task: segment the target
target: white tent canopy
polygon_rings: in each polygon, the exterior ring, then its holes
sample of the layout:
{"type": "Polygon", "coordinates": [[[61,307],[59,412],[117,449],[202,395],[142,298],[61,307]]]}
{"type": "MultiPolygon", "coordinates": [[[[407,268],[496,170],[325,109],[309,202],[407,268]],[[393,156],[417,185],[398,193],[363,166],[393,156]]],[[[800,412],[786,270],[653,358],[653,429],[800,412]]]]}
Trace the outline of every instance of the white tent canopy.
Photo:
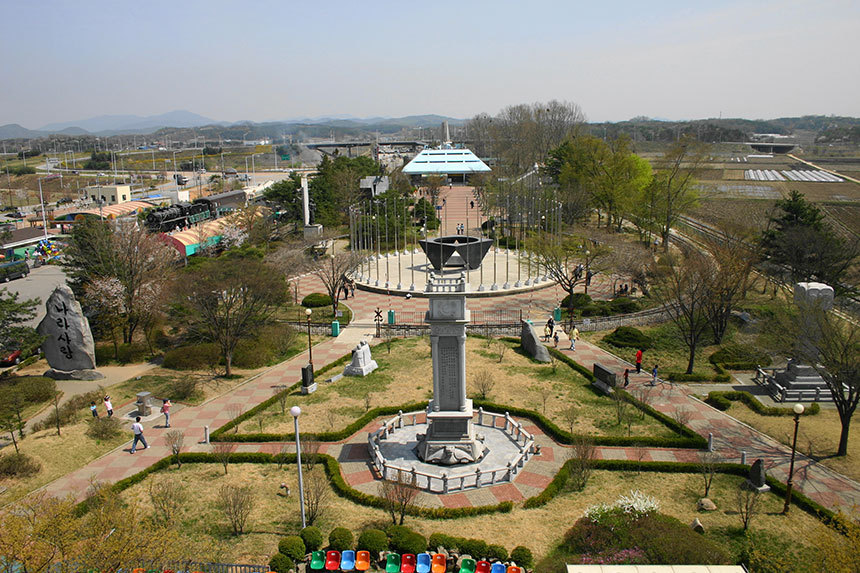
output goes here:
{"type": "Polygon", "coordinates": [[[491,172],[490,168],[478,158],[469,149],[424,149],[403,169],[403,174],[414,175],[456,175],[486,172],[491,172]]]}

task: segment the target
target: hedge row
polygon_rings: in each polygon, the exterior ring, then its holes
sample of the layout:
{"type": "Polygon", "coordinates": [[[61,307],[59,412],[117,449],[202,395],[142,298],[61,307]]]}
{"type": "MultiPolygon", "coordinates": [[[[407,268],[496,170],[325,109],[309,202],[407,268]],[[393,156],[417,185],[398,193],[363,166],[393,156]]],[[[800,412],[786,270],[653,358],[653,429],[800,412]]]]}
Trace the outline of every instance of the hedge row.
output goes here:
{"type": "Polygon", "coordinates": [[[675,382],[731,382],[732,377],[722,365],[718,363],[712,363],[716,373],[712,375],[708,375],[700,373],[695,373],[690,374],[675,372],[670,372],[666,374],[666,379],[675,382]]]}
{"type": "MultiPolygon", "coordinates": [[[[632,460],[593,460],[593,469],[612,471],[641,471],[675,473],[697,473],[702,470],[697,463],[669,462],[648,462],[632,460]]],[[[386,502],[382,498],[356,490],[347,484],[341,474],[339,464],[336,459],[326,454],[315,454],[318,460],[322,462],[333,489],[340,496],[361,505],[385,509],[386,502]]],[[[410,507],[409,515],[434,519],[449,519],[496,513],[509,513],[513,508],[513,502],[507,501],[493,505],[453,508],[440,507],[436,508],[410,507]]],[[[544,505],[562,492],[569,478],[568,461],[559,471],[544,491],[524,501],[523,508],[528,509],[544,505]]],[[[255,453],[233,453],[230,457],[230,463],[274,463],[280,458],[283,463],[296,463],[296,454],[281,454],[255,453]]],[[[111,489],[118,493],[140,482],[150,474],[169,467],[174,460],[174,456],[168,456],[139,472],[114,484],[111,489]]],[[[798,491],[793,491],[792,500],[797,507],[828,524],[833,519],[835,514],[798,491]]],[[[715,464],[716,472],[744,477],[748,475],[749,466],[733,463],[715,464]]],[[[179,454],[182,463],[221,463],[214,455],[207,453],[189,453],[179,454]]],[[[786,494],[786,485],[771,476],[767,476],[767,482],[775,494],[784,498],[786,494]]],[[[89,508],[89,499],[78,504],[78,513],[83,515],[89,508]]]]}
{"type": "MultiPolygon", "coordinates": [[[[760,415],[767,416],[789,416],[793,415],[792,408],[786,407],[773,407],[765,406],[750,393],[745,391],[711,391],[705,401],[705,402],[719,410],[724,411],[728,410],[732,401],[738,401],[742,402],[749,408],[760,415]]],[[[803,415],[817,415],[820,411],[820,404],[814,403],[806,408],[803,415]]]]}

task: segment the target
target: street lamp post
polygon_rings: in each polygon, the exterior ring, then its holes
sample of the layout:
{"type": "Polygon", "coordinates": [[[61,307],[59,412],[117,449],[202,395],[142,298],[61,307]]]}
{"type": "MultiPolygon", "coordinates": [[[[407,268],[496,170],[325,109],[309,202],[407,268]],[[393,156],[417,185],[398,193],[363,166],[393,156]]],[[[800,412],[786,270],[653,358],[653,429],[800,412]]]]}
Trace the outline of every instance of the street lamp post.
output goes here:
{"type": "Polygon", "coordinates": [[[311,372],[313,371],[312,352],[311,326],[311,321],[312,309],[308,307],[305,312],[307,319],[308,344],[309,360],[309,364],[311,372]]]}
{"type": "Polygon", "coordinates": [[[45,209],[45,205],[43,197],[42,184],[42,179],[41,176],[38,180],[39,192],[40,198],[40,202],[43,225],[44,239],[47,240],[48,238],[46,218],[45,209]]]}
{"type": "Polygon", "coordinates": [[[793,409],[794,417],[794,433],[792,445],[789,474],[787,484],[787,488],[784,507],[782,513],[785,514],[789,513],[793,484],[793,476],[799,421],[800,417],[803,413],[805,409],[803,405],[799,403],[794,405],[793,409]]]}
{"type": "Polygon", "coordinates": [[[293,406],[290,410],[291,414],[294,418],[294,427],[296,446],[299,492],[299,500],[301,515],[302,528],[306,528],[306,522],[304,502],[301,451],[299,428],[299,424],[298,419],[301,413],[301,410],[299,406],[293,406]]]}

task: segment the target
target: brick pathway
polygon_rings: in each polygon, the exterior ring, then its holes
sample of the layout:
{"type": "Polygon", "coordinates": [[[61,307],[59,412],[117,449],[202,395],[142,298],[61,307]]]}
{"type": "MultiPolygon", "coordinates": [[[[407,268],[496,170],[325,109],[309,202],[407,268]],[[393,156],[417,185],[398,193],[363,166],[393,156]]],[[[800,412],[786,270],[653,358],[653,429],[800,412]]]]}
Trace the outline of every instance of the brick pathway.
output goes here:
{"type": "MultiPolygon", "coordinates": [[[[747,462],[762,458],[769,473],[782,481],[787,481],[789,449],[774,440],[694,398],[687,386],[660,384],[650,393],[651,406],[671,416],[678,410],[689,411],[689,426],[704,436],[713,433],[715,448],[725,461],[739,461],[742,450],[747,452],[747,462]]],[[[224,395],[197,406],[178,409],[171,415],[172,427],[185,431],[187,450],[208,451],[201,443],[205,424],[213,430],[230,421],[230,407],[238,403],[245,411],[271,396],[273,387],[282,384],[290,385],[300,380],[300,369],[308,360],[301,354],[262,373],[224,395]]],[[[520,500],[536,494],[551,480],[564,458],[565,447],[554,443],[528,421],[528,430],[534,433],[544,452],[530,461],[513,483],[446,495],[421,494],[424,505],[453,507],[494,503],[500,500],[520,500]]],[[[156,422],[146,424],[146,436],[152,448],[129,455],[129,443],[45,486],[50,493],[84,495],[91,480],[114,482],[144,469],[167,454],[163,430],[152,427],[162,422],[160,416],[156,422]]],[[[345,301],[354,312],[355,321],[338,336],[319,344],[312,351],[317,369],[347,353],[362,339],[372,336],[373,309],[427,310],[427,299],[411,299],[357,291],[356,298],[345,301]]],[[[795,467],[795,487],[826,507],[849,508],[860,505],[860,484],[799,455],[795,467]]],[[[376,488],[363,446],[371,424],[341,443],[323,445],[323,450],[339,459],[348,482],[362,491],[375,492],[376,488]]],[[[528,293],[496,298],[469,299],[469,309],[522,308],[539,325],[557,304],[559,291],[552,287],[528,293]]],[[[603,459],[641,459],[645,461],[696,461],[698,452],[683,449],[600,447],[596,454],[603,459]]],[[[596,361],[619,373],[632,364],[580,339],[575,352],[563,351],[590,370],[596,361]]],[[[299,282],[300,296],[322,290],[317,277],[305,276],[299,282]]],[[[275,451],[278,446],[270,444],[241,444],[236,451],[275,451]]],[[[631,374],[631,390],[644,387],[651,376],[631,374]]],[[[597,280],[591,290],[596,296],[605,295],[610,287],[597,280]]],[[[566,348],[570,345],[566,338],[558,347],[566,348]]]]}

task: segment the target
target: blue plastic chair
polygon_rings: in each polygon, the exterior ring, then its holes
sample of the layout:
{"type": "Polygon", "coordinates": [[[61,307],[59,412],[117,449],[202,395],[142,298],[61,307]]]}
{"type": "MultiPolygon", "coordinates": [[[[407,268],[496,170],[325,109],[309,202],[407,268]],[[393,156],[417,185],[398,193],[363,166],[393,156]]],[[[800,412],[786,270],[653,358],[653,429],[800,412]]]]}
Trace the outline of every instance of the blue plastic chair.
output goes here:
{"type": "MultiPolygon", "coordinates": [[[[430,573],[431,565],[431,558],[430,554],[425,552],[417,555],[416,573],[430,573]]],[[[501,573],[505,573],[504,571],[501,573]]]]}
{"type": "Polygon", "coordinates": [[[343,571],[352,571],[355,567],[355,559],[356,555],[354,550],[346,550],[342,552],[340,568],[343,571]]]}
{"type": "Polygon", "coordinates": [[[506,573],[506,567],[503,563],[497,562],[496,562],[492,564],[491,573],[506,573]]]}

